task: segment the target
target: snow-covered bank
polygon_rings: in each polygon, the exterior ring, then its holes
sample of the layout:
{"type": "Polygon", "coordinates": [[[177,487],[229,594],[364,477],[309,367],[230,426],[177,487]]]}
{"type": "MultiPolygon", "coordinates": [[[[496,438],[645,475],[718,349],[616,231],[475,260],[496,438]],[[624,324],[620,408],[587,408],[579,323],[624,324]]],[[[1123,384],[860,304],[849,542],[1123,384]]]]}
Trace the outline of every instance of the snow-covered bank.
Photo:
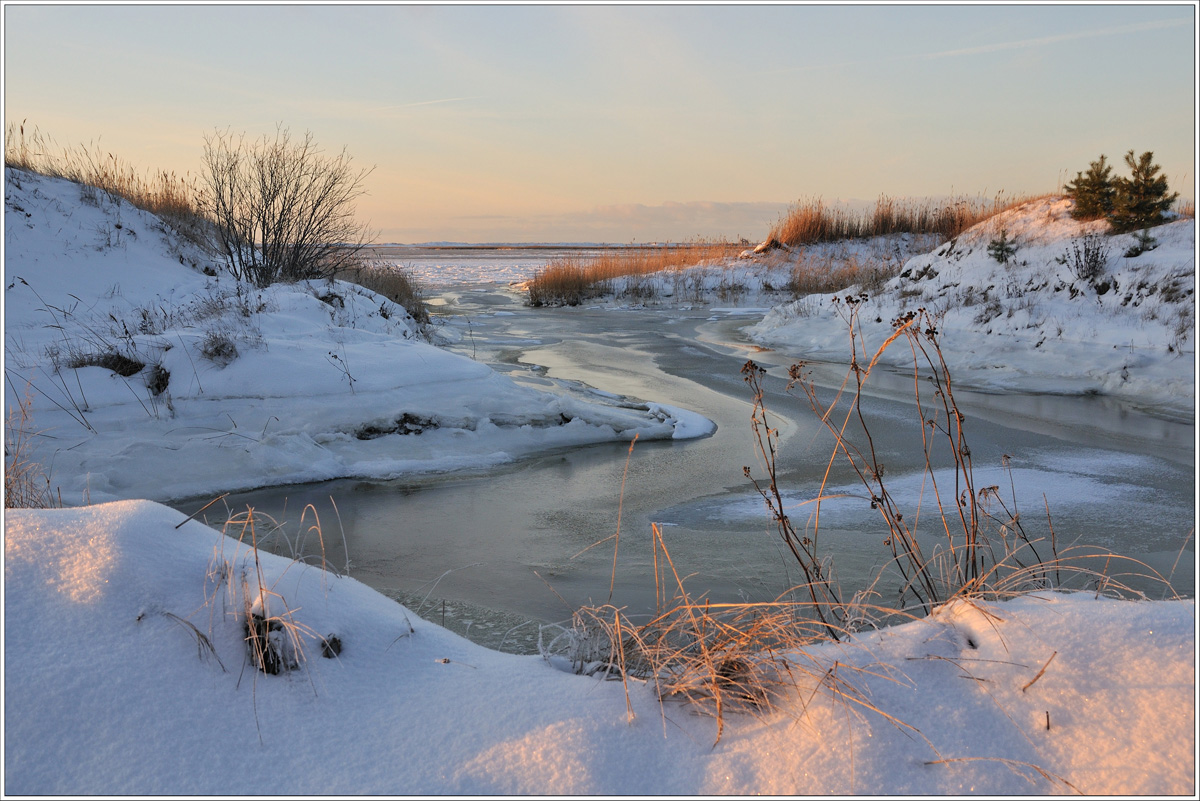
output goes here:
{"type": "Polygon", "coordinates": [[[526,388],[472,360],[423,342],[411,317],[400,307],[360,286],[341,282],[310,282],[259,289],[232,281],[199,249],[164,229],[160,220],[104,193],[64,181],[6,169],[5,282],[6,404],[28,395],[36,437],[31,457],[51,471],[51,484],[68,504],[130,498],[168,499],[229,490],[348,477],[389,478],[413,473],[486,467],[554,448],[618,440],[705,436],[712,424],[685,410],[637,400],[574,397],[526,388]]]}
{"type": "MultiPolygon", "coordinates": [[[[1104,221],[1082,223],[1070,218],[1071,201],[1052,197],[1032,201],[998,215],[927,254],[908,259],[900,273],[859,307],[859,323],[868,343],[877,347],[892,333],[891,321],[907,310],[928,308],[939,322],[940,341],[957,383],[990,390],[1047,393],[1101,393],[1180,418],[1192,419],[1195,406],[1195,219],[1180,220],[1149,230],[1158,246],[1134,256],[1125,255],[1138,243],[1135,235],[1106,236],[1104,221]],[[989,246],[1002,237],[1016,249],[1003,265],[989,253],[989,246]]],[[[776,307],[747,332],[754,341],[779,349],[798,359],[844,362],[850,358],[846,326],[831,302],[835,295],[812,295],[776,307]]],[[[882,362],[894,366],[911,365],[911,353],[905,347],[892,347],[882,362]]]]}
{"type": "MultiPolygon", "coordinates": [[[[657,701],[653,684],[629,684],[630,721],[622,684],[564,673],[555,660],[490,652],[436,627],[353,579],[263,554],[152,502],[126,500],[83,508],[11,512],[5,520],[5,793],[249,794],[348,793],[791,793],[1195,793],[1195,601],[1132,602],[1043,591],[1005,602],[954,603],[921,620],[793,654],[797,685],[759,713],[726,711],[724,735],[714,747],[716,724],[700,707],[657,701]],[[246,608],[279,617],[285,627],[271,634],[298,669],[267,676],[252,666],[247,648],[246,608]]],[[[67,500],[164,496],[311,478],[483,466],[538,449],[606,439],[702,436],[712,425],[695,414],[651,401],[632,403],[602,390],[583,396],[543,393],[422,342],[404,311],[353,285],[315,283],[253,291],[204,272],[199,253],[159,238],[154,221],[104,198],[90,205],[73,185],[23,177],[7,198],[6,348],[10,404],[30,375],[39,452],[67,500]],[[109,350],[144,364],[123,378],[109,350]],[[77,357],[114,366],[71,367],[77,357]]],[[[1096,487],[1085,464],[1070,488],[1105,501],[1137,494],[1115,483],[1096,487]]],[[[1149,503],[1133,513],[1160,526],[1149,503]]],[[[1017,473],[1022,484],[1043,481],[1037,473],[1017,473]]]]}
{"type": "Polygon", "coordinates": [[[622,684],[564,673],[540,657],[506,655],[482,649],[422,619],[358,582],[261,553],[261,575],[249,548],[161,505],[133,500],[78,509],[10,512],[5,536],[5,794],[607,794],[1035,794],[1078,791],[1089,794],[1195,794],[1195,602],[1121,602],[1089,594],[1038,593],[1002,603],[955,603],[918,622],[858,635],[848,643],[821,645],[796,658],[798,687],[779,698],[770,712],[727,714],[724,737],[714,746],[716,723],[687,704],[656,702],[652,685],[630,683],[631,721],[622,684]],[[257,604],[260,574],[270,612],[296,624],[304,656],[298,670],[266,676],[247,662],[243,591],[257,604]],[[865,705],[834,696],[819,679],[828,670],[859,692],[865,705]],[[323,659],[318,638],[339,639],[340,655],[323,659]]]}

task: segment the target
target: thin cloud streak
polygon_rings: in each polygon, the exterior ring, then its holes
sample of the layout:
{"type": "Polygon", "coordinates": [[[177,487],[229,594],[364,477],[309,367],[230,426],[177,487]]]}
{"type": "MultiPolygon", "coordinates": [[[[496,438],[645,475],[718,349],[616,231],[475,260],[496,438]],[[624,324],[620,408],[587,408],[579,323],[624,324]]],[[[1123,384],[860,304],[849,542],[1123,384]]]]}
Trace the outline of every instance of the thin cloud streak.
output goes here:
{"type": "Polygon", "coordinates": [[[938,52],[917,56],[922,60],[928,60],[990,53],[1008,50],[1023,49],[1083,39],[1117,35],[1190,25],[1188,20],[1175,20],[1141,23],[1111,28],[1049,36],[938,52]]]}
{"type": "Polygon", "coordinates": [[[372,109],[377,112],[397,110],[422,106],[459,102],[478,99],[482,99],[485,96],[471,96],[467,97],[461,97],[440,99],[417,102],[379,107],[372,109]]]}
{"type": "MultiPolygon", "coordinates": [[[[1122,26],[1007,42],[922,54],[902,56],[882,62],[926,61],[1037,47],[1084,39],[1118,35],[1187,26],[1193,23],[1183,19],[1131,24],[1122,26]]],[[[879,60],[861,59],[830,63],[813,64],[755,72],[753,76],[765,76],[791,74],[822,70],[839,69],[870,64],[880,64],[879,60]]]]}

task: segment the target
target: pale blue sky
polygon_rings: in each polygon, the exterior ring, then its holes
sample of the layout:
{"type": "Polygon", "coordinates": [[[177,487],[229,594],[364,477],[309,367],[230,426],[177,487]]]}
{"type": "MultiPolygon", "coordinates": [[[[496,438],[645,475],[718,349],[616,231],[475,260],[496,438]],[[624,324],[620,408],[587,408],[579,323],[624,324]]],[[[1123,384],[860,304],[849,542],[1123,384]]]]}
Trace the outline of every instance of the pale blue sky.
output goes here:
{"type": "Polygon", "coordinates": [[[376,165],[358,209],[386,241],[643,241],[708,236],[763,236],[784,205],[801,197],[856,198],[1052,191],[1103,152],[1118,164],[1128,149],[1152,150],[1175,189],[1195,197],[1195,7],[1190,5],[1058,6],[9,6],[4,7],[5,125],[26,120],[64,145],[94,141],[142,167],[197,173],[205,134],[217,128],[259,136],[282,122],[296,134],[307,130],[330,152],[346,147],[360,166],[376,165]]]}

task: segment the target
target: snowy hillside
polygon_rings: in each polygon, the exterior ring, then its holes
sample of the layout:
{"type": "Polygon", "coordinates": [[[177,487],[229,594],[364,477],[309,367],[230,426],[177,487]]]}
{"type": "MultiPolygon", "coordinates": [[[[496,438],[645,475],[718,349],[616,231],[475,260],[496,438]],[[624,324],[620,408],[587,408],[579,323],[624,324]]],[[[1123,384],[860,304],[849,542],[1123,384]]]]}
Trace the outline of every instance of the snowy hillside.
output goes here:
{"type": "Polygon", "coordinates": [[[712,430],[710,422],[683,410],[623,399],[584,400],[525,387],[481,364],[429,345],[404,309],[360,286],[341,282],[310,282],[259,289],[231,280],[199,249],[169,232],[158,219],[90,187],[5,169],[5,340],[6,406],[27,395],[32,411],[33,459],[51,471],[51,485],[68,505],[125,498],[167,499],[246,488],[346,477],[388,478],[412,473],[488,467],[550,448],[616,440],[702,436],[712,430]]]}
{"type": "Polygon", "coordinates": [[[84,508],[10,512],[5,531],[5,720],[4,789],[6,794],[231,794],[803,794],[1195,794],[1195,601],[1133,602],[1045,591],[1000,603],[954,603],[919,621],[809,648],[790,657],[795,686],[766,708],[726,714],[723,738],[704,707],[656,699],[653,682],[624,685],[558,670],[553,661],[488,651],[428,622],[356,581],[262,553],[260,567],[249,547],[155,503],[128,501],[84,508]],[[248,605],[277,617],[297,638],[280,642],[297,669],[268,676],[250,664],[242,612],[248,605]],[[339,653],[321,654],[337,638],[339,653]]]}
{"type": "MultiPolygon", "coordinates": [[[[219,532],[151,500],[277,483],[485,467],[554,447],[609,440],[705,436],[713,424],[694,413],[650,402],[534,390],[469,359],[431,346],[402,309],[358,285],[324,281],[257,289],[235,283],[149,215],[75,184],[5,171],[5,409],[31,408],[32,457],[46,467],[68,508],[6,510],[4,573],[4,795],[497,794],[589,795],[774,794],[1195,794],[1195,601],[1117,601],[1107,580],[1075,594],[1045,588],[1006,600],[956,599],[905,625],[845,632],[840,642],[789,642],[768,656],[780,679],[761,695],[727,695],[719,730],[712,704],[659,697],[661,675],[621,682],[570,670],[582,632],[547,625],[541,655],[508,655],[473,644],[347,576],[254,549],[246,516],[219,532]]],[[[1182,394],[1194,344],[1178,331],[1195,279],[1182,273],[1194,235],[1183,223],[1155,230],[1159,249],[1108,267],[1109,289],[1045,270],[1081,230],[1050,203],[1045,211],[1066,233],[1046,234],[1007,220],[1018,264],[1004,269],[978,256],[993,235],[981,231],[933,254],[909,260],[891,290],[946,303],[945,324],[978,348],[1025,340],[1018,310],[971,322],[1007,278],[1048,314],[1036,329],[1046,340],[994,355],[1022,382],[1053,375],[1037,358],[1052,351],[1078,373],[1108,348],[1119,320],[1142,320],[1125,384],[1165,405],[1148,380],[1158,374],[1182,394]],[[988,299],[962,310],[969,286],[988,299]],[[1051,338],[1050,318],[1069,322],[1051,338]]],[[[827,318],[771,312],[760,331],[837,359],[846,337],[820,298],[807,301],[827,318]]],[[[735,658],[714,665],[711,679],[740,669],[735,658]]],[[[713,274],[730,291],[741,278],[713,274]]]]}
{"type": "MultiPolygon", "coordinates": [[[[1070,218],[1070,200],[1045,197],[1004,212],[926,254],[907,259],[901,272],[860,306],[859,320],[872,348],[882,343],[892,331],[891,321],[908,310],[926,307],[940,322],[941,342],[957,382],[987,389],[1059,393],[1100,393],[1119,397],[1189,420],[1194,412],[1195,350],[1195,220],[1180,220],[1150,230],[1154,249],[1130,256],[1139,240],[1135,235],[1107,236],[1105,221],[1082,223],[1070,218]],[[1014,249],[1003,264],[988,250],[1000,241],[1014,249]]],[[[809,296],[773,308],[760,323],[747,329],[752,339],[801,359],[839,361],[848,360],[846,328],[831,301],[834,295],[809,296]]],[[[894,347],[883,357],[884,364],[912,364],[907,348],[894,347]]]]}

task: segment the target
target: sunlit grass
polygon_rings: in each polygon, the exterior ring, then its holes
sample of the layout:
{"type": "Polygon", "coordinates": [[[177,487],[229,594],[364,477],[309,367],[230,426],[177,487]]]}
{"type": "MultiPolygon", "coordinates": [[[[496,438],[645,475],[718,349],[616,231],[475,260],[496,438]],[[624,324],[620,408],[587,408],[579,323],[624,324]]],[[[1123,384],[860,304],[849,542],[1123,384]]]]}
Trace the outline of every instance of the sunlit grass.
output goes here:
{"type": "Polygon", "coordinates": [[[386,297],[393,302],[403,307],[420,326],[430,323],[428,308],[424,300],[424,293],[413,271],[409,269],[386,261],[364,260],[335,274],[334,278],[357,284],[386,297]]]}
{"type": "Polygon", "coordinates": [[[793,265],[786,289],[796,298],[812,294],[826,294],[838,292],[852,286],[858,286],[864,291],[874,294],[880,290],[886,282],[900,271],[901,266],[899,262],[886,261],[853,254],[839,255],[813,251],[801,253],[793,265]]]}
{"type": "MultiPolygon", "coordinates": [[[[99,190],[124,199],[136,207],[159,216],[176,225],[186,222],[191,227],[201,218],[197,201],[199,191],[193,179],[162,171],[139,172],[131,163],[93,143],[87,146],[61,147],[37,128],[27,131],[25,123],[8,125],[5,138],[5,167],[68,180],[94,190],[99,190]]],[[[95,203],[100,199],[91,191],[83,194],[84,201],[95,203]]]]}
{"type": "Polygon", "coordinates": [[[994,199],[960,197],[940,200],[926,199],[900,200],[884,196],[879,198],[872,210],[855,211],[841,206],[827,205],[820,197],[797,200],[770,230],[769,239],[791,247],[811,244],[898,234],[935,234],[945,241],[957,236],[967,229],[995,215],[1029,201],[1050,195],[1006,197],[998,194],[994,199]]]}
{"type": "MultiPolygon", "coordinates": [[[[691,593],[657,523],[650,526],[656,609],[647,622],[636,622],[612,603],[581,607],[568,627],[542,648],[544,655],[566,657],[578,673],[651,683],[662,700],[677,699],[714,718],[719,742],[727,715],[735,711],[760,714],[806,706],[818,693],[855,712],[870,712],[919,738],[921,733],[875,703],[857,686],[860,670],[814,646],[836,642],[840,653],[865,646],[859,632],[924,618],[949,605],[966,604],[988,615],[984,605],[1037,592],[1074,590],[1121,598],[1147,598],[1131,584],[1146,581],[1172,596],[1171,582],[1144,563],[1098,548],[1059,548],[1048,508],[1045,521],[1048,537],[1033,536],[1036,516],[1021,520],[1013,483],[1008,501],[1000,487],[977,485],[963,422],[936,328],[926,313],[904,315],[894,320],[895,332],[872,353],[858,323],[858,300],[848,297],[844,313],[855,358],[832,402],[819,395],[802,362],[792,366],[787,392],[797,386],[834,441],[809,525],[800,530],[793,521],[778,478],[779,420],[765,405],[764,369],[749,361],[741,371],[754,397],[751,425],[759,470],[742,469],[760,496],[803,581],[766,602],[727,602],[691,593]],[[911,445],[922,455],[928,486],[916,500],[893,494],[861,408],[865,383],[885,350],[898,342],[912,350],[915,410],[922,422],[921,438],[911,445]],[[820,552],[820,502],[841,496],[826,493],[826,481],[838,461],[855,471],[879,515],[885,558],[865,586],[845,589],[839,580],[833,556],[820,552]],[[936,466],[948,449],[954,465],[954,481],[940,487],[936,466]],[[861,436],[854,433],[853,420],[861,424],[861,436]]],[[[620,531],[614,537],[614,584],[620,531]]]]}
{"type": "Polygon", "coordinates": [[[539,270],[528,284],[530,304],[534,306],[551,305],[577,305],[585,300],[612,292],[614,278],[645,275],[703,265],[719,264],[740,253],[742,246],[724,242],[700,240],[688,243],[647,247],[630,247],[610,248],[593,257],[572,256],[555,259],[539,270]]]}

